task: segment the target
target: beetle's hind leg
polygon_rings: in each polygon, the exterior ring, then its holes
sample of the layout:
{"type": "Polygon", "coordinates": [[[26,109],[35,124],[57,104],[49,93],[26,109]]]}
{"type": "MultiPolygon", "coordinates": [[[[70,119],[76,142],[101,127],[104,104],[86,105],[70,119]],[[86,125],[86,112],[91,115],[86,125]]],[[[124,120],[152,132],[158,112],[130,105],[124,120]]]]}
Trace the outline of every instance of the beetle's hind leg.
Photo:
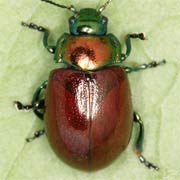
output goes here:
{"type": "Polygon", "coordinates": [[[141,119],[140,115],[138,113],[134,112],[134,122],[137,123],[138,123],[139,127],[139,133],[136,143],[135,148],[135,152],[137,156],[141,163],[142,163],[147,167],[150,169],[159,170],[159,167],[158,167],[152,163],[146,160],[144,156],[140,153],[142,153],[142,147],[144,136],[144,125],[142,120],[141,119]]]}
{"type": "Polygon", "coordinates": [[[41,129],[41,130],[36,131],[32,137],[26,138],[27,143],[28,142],[31,142],[35,139],[40,137],[41,136],[45,134],[45,129],[41,129]]]}

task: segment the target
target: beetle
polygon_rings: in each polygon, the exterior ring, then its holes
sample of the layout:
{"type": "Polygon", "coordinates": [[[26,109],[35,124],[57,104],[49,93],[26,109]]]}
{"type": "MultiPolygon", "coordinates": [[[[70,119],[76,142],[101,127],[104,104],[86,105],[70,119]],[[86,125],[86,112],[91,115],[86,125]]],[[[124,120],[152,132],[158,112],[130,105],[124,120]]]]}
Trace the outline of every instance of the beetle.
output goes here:
{"type": "Polygon", "coordinates": [[[135,147],[135,152],[141,163],[150,169],[159,170],[157,166],[145,159],[142,153],[142,148],[144,133],[144,126],[139,114],[133,111],[131,98],[131,94],[127,74],[138,71],[156,67],[165,64],[165,59],[159,62],[153,61],[149,63],[133,67],[123,65],[123,63],[131,53],[131,39],[146,40],[144,33],[132,33],[125,36],[126,53],[122,53],[121,45],[116,36],[111,33],[107,34],[107,27],[108,19],[101,14],[106,8],[110,4],[111,0],[109,0],[98,9],[86,8],[78,10],[73,6],[67,6],[59,4],[49,0],[40,0],[52,5],[67,9],[73,13],[69,20],[69,27],[70,33],[65,33],[60,37],[55,45],[49,45],[48,41],[49,31],[45,28],[32,23],[28,23],[22,22],[22,25],[29,28],[43,33],[43,45],[50,53],[54,54],[54,59],[56,63],[64,64],[65,68],[59,68],[51,71],[48,81],[44,81],[36,90],[33,96],[31,105],[25,105],[19,101],[14,102],[17,109],[21,111],[32,109],[35,114],[41,119],[45,121],[45,129],[38,130],[32,137],[25,139],[29,142],[46,133],[48,140],[56,154],[64,161],[71,166],[81,169],[89,171],[97,170],[108,165],[119,156],[127,146],[130,140],[133,125],[133,121],[139,125],[139,133],[135,147]]]}

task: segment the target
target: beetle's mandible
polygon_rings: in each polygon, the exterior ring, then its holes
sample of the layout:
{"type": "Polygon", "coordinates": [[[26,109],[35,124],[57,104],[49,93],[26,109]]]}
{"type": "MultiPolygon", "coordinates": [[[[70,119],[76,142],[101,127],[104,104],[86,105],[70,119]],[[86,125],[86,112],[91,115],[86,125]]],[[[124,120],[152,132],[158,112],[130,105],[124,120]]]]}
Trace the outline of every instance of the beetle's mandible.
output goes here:
{"type": "Polygon", "coordinates": [[[134,33],[126,35],[125,40],[126,52],[122,53],[121,45],[116,36],[107,33],[107,27],[108,19],[102,13],[112,0],[109,0],[98,9],[88,8],[77,10],[73,5],[69,6],[61,5],[49,0],[40,0],[52,5],[69,10],[74,14],[69,19],[69,27],[70,33],[64,33],[57,41],[56,45],[49,45],[48,41],[49,35],[49,31],[45,28],[32,23],[21,22],[23,26],[36,30],[43,33],[43,44],[46,49],[54,55],[54,60],[56,63],[65,64],[67,68],[60,68],[53,70],[50,74],[48,81],[44,81],[36,90],[33,96],[31,105],[24,105],[19,101],[15,101],[15,105],[18,110],[28,110],[32,109],[37,116],[45,122],[45,128],[34,133],[32,137],[25,139],[29,142],[45,133],[55,153],[64,161],[68,164],[77,168],[89,171],[97,170],[106,166],[116,159],[127,146],[131,136],[133,121],[139,125],[139,133],[135,147],[135,152],[141,163],[150,168],[157,170],[160,169],[152,163],[146,160],[142,154],[142,147],[144,132],[144,126],[139,114],[133,111],[131,99],[131,94],[127,74],[133,72],[155,67],[159,65],[165,64],[165,59],[159,62],[153,61],[147,64],[131,67],[123,65],[123,61],[125,61],[130,54],[131,50],[131,39],[135,39],[145,40],[144,33],[134,33]]]}

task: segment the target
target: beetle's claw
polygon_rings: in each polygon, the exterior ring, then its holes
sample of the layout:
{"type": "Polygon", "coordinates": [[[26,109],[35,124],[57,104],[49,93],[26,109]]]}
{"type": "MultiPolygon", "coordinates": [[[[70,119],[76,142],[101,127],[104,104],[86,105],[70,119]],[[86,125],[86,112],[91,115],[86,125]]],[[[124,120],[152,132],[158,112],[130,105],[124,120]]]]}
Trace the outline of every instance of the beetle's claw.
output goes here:
{"type": "Polygon", "coordinates": [[[139,38],[139,39],[143,40],[147,40],[147,39],[144,33],[140,33],[138,34],[139,38]]]}
{"type": "Polygon", "coordinates": [[[35,138],[26,138],[26,142],[32,142],[34,139],[35,138]]]}
{"type": "Polygon", "coordinates": [[[18,111],[22,111],[23,107],[23,104],[22,103],[18,101],[14,101],[13,103],[16,110],[18,111]]]}
{"type": "Polygon", "coordinates": [[[164,59],[157,64],[162,65],[163,65],[167,63],[168,62],[164,59]]]}
{"type": "Polygon", "coordinates": [[[132,33],[134,34],[130,34],[130,38],[139,38],[141,40],[147,40],[147,39],[144,33],[132,33]]]}
{"type": "Polygon", "coordinates": [[[149,168],[150,169],[152,169],[158,171],[159,169],[160,168],[156,166],[152,163],[148,161],[146,161],[145,164],[145,166],[149,168]]]}
{"type": "Polygon", "coordinates": [[[22,21],[21,24],[23,26],[27,27],[30,26],[26,23],[22,21]]]}

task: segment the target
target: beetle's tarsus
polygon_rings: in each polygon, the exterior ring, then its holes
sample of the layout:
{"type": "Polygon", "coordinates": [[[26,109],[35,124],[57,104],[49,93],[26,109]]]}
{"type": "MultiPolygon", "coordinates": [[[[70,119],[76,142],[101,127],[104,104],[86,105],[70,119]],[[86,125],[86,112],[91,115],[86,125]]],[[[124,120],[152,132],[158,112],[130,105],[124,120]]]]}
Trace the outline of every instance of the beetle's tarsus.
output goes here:
{"type": "Polygon", "coordinates": [[[144,33],[134,33],[129,35],[131,39],[132,38],[139,38],[141,40],[147,40],[147,38],[146,38],[144,33]]]}
{"type": "Polygon", "coordinates": [[[159,62],[155,61],[152,61],[152,62],[148,64],[148,68],[152,68],[157,67],[157,66],[166,64],[166,60],[164,58],[163,60],[159,62]]]}
{"type": "MultiPolygon", "coordinates": [[[[162,61],[156,62],[158,61],[153,61],[147,64],[142,64],[144,65],[137,66],[137,69],[139,67],[141,69],[154,68],[160,65],[162,65],[166,64],[166,60],[164,58],[162,61]]],[[[135,66],[135,68],[136,68],[136,67],[135,66]]]]}
{"type": "Polygon", "coordinates": [[[124,67],[124,68],[127,73],[136,72],[142,70],[144,70],[150,68],[154,68],[158,66],[166,64],[166,60],[164,58],[162,61],[156,62],[158,61],[153,61],[147,64],[142,64],[138,66],[130,67],[125,66],[127,67],[124,67]]]}
{"type": "Polygon", "coordinates": [[[46,31],[45,30],[45,28],[41,26],[39,26],[33,23],[28,23],[30,24],[23,22],[21,22],[21,25],[29,28],[32,29],[42,32],[46,31]]]}
{"type": "Polygon", "coordinates": [[[28,138],[26,138],[26,142],[31,142],[35,139],[38,138],[44,134],[45,134],[45,129],[40,130],[36,131],[32,137],[28,138]]]}
{"type": "Polygon", "coordinates": [[[48,50],[48,52],[52,53],[53,54],[55,53],[56,47],[48,44],[49,31],[45,28],[42,26],[37,25],[33,23],[28,23],[30,24],[23,22],[21,22],[21,25],[30,29],[31,29],[44,33],[43,42],[44,47],[48,50]]]}
{"type": "Polygon", "coordinates": [[[160,168],[155,165],[152,163],[148,161],[143,157],[145,156],[140,155],[139,158],[140,162],[144,164],[144,165],[150,169],[152,169],[158,171],[160,168]]]}
{"type": "Polygon", "coordinates": [[[25,111],[26,112],[32,109],[33,106],[31,105],[23,105],[22,103],[18,101],[14,101],[13,103],[16,109],[16,110],[22,112],[20,111],[25,111]]]}

